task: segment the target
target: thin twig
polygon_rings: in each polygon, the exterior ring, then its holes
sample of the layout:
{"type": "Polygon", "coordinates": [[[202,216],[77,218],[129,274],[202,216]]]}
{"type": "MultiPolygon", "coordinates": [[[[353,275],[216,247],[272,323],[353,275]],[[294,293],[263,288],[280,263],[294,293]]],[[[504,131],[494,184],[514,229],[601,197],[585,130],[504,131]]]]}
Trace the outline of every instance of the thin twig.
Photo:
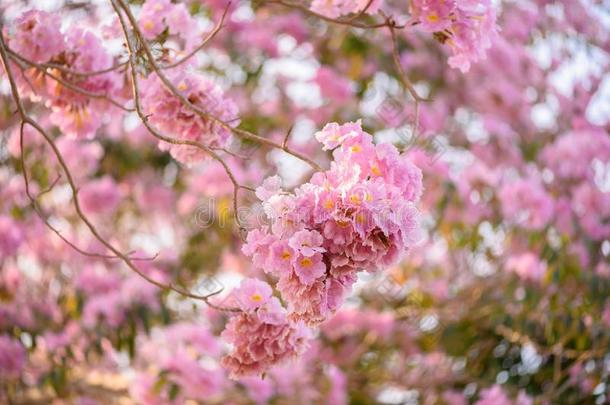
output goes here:
{"type": "Polygon", "coordinates": [[[162,66],[161,69],[171,69],[176,67],[187,61],[205,47],[209,41],[213,39],[223,26],[226,16],[231,5],[231,1],[229,1],[219,21],[214,28],[204,39],[200,45],[178,61],[162,66]]]}

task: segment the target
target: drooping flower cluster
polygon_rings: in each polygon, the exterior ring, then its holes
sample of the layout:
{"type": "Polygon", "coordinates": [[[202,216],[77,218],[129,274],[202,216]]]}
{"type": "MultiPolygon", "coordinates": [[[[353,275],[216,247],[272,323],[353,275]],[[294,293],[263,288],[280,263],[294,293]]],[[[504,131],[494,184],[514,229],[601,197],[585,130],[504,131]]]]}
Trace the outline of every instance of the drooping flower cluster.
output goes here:
{"type": "Polygon", "coordinates": [[[51,122],[56,125],[67,135],[74,138],[92,138],[97,130],[101,126],[105,111],[111,106],[105,97],[114,97],[123,83],[116,72],[110,71],[101,74],[87,75],[87,73],[102,71],[113,66],[113,58],[106,50],[97,36],[91,32],[72,26],[63,35],[59,29],[59,17],[42,11],[30,10],[16,20],[15,27],[9,31],[8,43],[12,50],[19,52],[21,56],[35,63],[51,63],[62,67],[49,70],[50,78],[33,66],[17,76],[22,94],[28,95],[32,101],[43,101],[52,111],[50,118],[51,122]],[[76,87],[87,93],[75,91],[76,87]]]}
{"type": "Polygon", "coordinates": [[[309,182],[290,193],[281,191],[279,177],[268,178],[257,191],[257,195],[262,201],[267,216],[272,222],[270,230],[257,229],[249,233],[242,252],[252,257],[254,265],[279,279],[277,286],[287,304],[291,319],[304,321],[309,324],[316,324],[324,320],[337,309],[354,282],[359,271],[380,271],[395,263],[418,238],[418,212],[415,206],[422,192],[422,173],[391,144],[373,145],[371,136],[362,130],[360,122],[341,125],[334,123],[326,125],[316,136],[326,150],[335,149],[330,170],[316,173],[309,182]]]}
{"type": "Polygon", "coordinates": [[[352,13],[361,13],[366,7],[366,13],[370,14],[374,14],[378,12],[384,0],[374,0],[369,4],[369,0],[313,0],[310,6],[310,9],[315,12],[330,18],[335,18],[352,13]]]}
{"type": "Polygon", "coordinates": [[[272,366],[295,357],[304,351],[309,337],[309,331],[302,322],[293,322],[288,319],[286,311],[276,297],[272,297],[272,289],[267,283],[254,279],[244,279],[238,288],[233,292],[232,297],[243,312],[231,318],[222,334],[225,339],[234,346],[234,350],[222,359],[222,365],[228,369],[232,378],[236,378],[245,375],[262,374],[272,366]]]}
{"type": "MultiPolygon", "coordinates": [[[[150,114],[150,122],[157,128],[166,135],[181,140],[186,140],[199,142],[211,148],[224,148],[230,139],[231,131],[215,120],[200,115],[187,106],[177,97],[173,95],[157,75],[150,75],[142,85],[142,102],[145,113],[150,114]]],[[[221,120],[233,127],[238,125],[236,104],[230,99],[225,97],[220,87],[210,80],[197,73],[185,71],[175,71],[166,75],[176,88],[188,101],[214,118],[221,120]]],[[[194,164],[210,156],[206,152],[194,146],[182,145],[171,145],[161,141],[160,148],[164,150],[168,150],[175,159],[185,164],[194,164]]]]}
{"type": "Polygon", "coordinates": [[[451,66],[465,72],[469,70],[471,63],[485,58],[485,54],[497,32],[495,9],[490,0],[412,0],[411,5],[411,11],[414,23],[418,25],[427,32],[431,32],[438,41],[449,46],[452,54],[448,61],[451,66]]]}

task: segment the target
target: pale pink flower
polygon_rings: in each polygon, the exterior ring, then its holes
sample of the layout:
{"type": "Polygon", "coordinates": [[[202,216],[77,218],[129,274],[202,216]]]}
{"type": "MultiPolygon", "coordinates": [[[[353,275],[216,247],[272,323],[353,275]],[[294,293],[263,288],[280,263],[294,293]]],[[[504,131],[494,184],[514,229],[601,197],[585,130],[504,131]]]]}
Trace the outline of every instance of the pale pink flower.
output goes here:
{"type": "Polygon", "coordinates": [[[515,181],[505,184],[499,192],[499,196],[502,203],[502,213],[509,221],[527,229],[539,230],[548,224],[554,214],[554,204],[553,200],[541,184],[532,180],[523,180],[515,181]]]}
{"type": "Polygon", "coordinates": [[[290,238],[288,243],[290,247],[304,256],[309,257],[313,256],[317,253],[325,252],[325,250],[322,246],[323,240],[324,242],[322,235],[316,231],[303,230],[297,232],[290,238]]]}
{"type": "Polygon", "coordinates": [[[268,323],[261,319],[257,313],[242,313],[231,318],[222,334],[223,338],[233,345],[233,351],[222,359],[222,365],[229,370],[231,379],[249,375],[259,375],[265,372],[271,367],[293,358],[302,353],[305,348],[310,333],[303,324],[292,324],[287,321],[277,324],[268,323]]]}
{"type": "Polygon", "coordinates": [[[63,51],[64,39],[60,31],[61,23],[59,15],[37,10],[29,10],[16,19],[14,25],[9,31],[9,45],[11,49],[23,57],[35,63],[44,63],[48,62],[63,51]]]}
{"type": "Polygon", "coordinates": [[[268,302],[272,295],[272,288],[266,283],[257,279],[248,278],[241,281],[239,288],[235,289],[232,294],[237,301],[241,309],[244,311],[250,312],[263,306],[268,302]]]}
{"type": "MultiPolygon", "coordinates": [[[[222,91],[216,84],[197,73],[178,70],[166,73],[177,90],[195,106],[214,118],[203,117],[186,106],[168,90],[156,74],[150,75],[142,86],[142,102],[144,111],[150,115],[150,123],[166,136],[183,141],[197,142],[211,148],[222,148],[226,146],[231,136],[231,131],[215,120],[221,120],[231,127],[237,126],[237,108],[233,101],[225,97],[222,91]]],[[[211,158],[206,151],[195,146],[170,144],[161,141],[159,145],[162,150],[169,150],[172,156],[180,162],[189,165],[211,158]]]]}
{"type": "Polygon", "coordinates": [[[117,185],[112,178],[108,176],[105,176],[99,179],[91,181],[83,185],[78,194],[80,203],[85,213],[90,214],[110,214],[114,212],[118,206],[122,198],[122,194],[117,185]]]}
{"type": "Polygon", "coordinates": [[[3,257],[13,256],[23,241],[25,235],[20,223],[8,216],[4,215],[0,215],[0,255],[3,257]]]}
{"type": "Polygon", "coordinates": [[[18,341],[6,335],[0,335],[0,377],[4,379],[15,378],[19,377],[25,365],[26,359],[26,351],[22,344],[18,341]]]}
{"type": "Polygon", "coordinates": [[[299,279],[304,284],[309,285],[321,277],[326,273],[326,265],[322,261],[322,254],[317,253],[311,256],[297,256],[294,260],[294,266],[295,272],[299,279]]]}
{"type": "Polygon", "coordinates": [[[547,266],[545,262],[540,260],[534,253],[528,252],[512,256],[507,260],[506,269],[515,273],[521,278],[525,280],[538,281],[542,280],[547,270],[547,266]]]}
{"type": "Polygon", "coordinates": [[[485,389],[481,391],[479,400],[475,402],[475,405],[512,405],[512,402],[506,394],[502,389],[500,385],[495,385],[490,388],[485,389]]]}

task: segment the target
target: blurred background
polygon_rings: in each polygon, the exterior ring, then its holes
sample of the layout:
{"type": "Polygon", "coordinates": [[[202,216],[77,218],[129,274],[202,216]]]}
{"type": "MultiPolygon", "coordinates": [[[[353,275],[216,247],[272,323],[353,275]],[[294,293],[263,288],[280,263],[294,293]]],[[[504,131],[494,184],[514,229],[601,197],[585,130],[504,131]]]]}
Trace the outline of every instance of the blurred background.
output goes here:
{"type": "MultiPolygon", "coordinates": [[[[312,137],[327,122],[361,121],[377,142],[392,142],[423,171],[424,193],[420,205],[424,230],[421,241],[400,264],[382,273],[364,273],[339,312],[321,326],[305,355],[260,377],[230,380],[218,362],[228,347],[219,336],[227,316],[198,302],[158,288],[128,270],[119,260],[104,258],[105,251],[72,209],[70,189],[48,145],[32,128],[26,128],[24,146],[19,143],[19,120],[4,69],[0,73],[0,394],[1,403],[149,404],[190,403],[217,404],[597,404],[608,403],[610,358],[610,2],[587,0],[509,0],[492,2],[498,29],[483,57],[466,72],[450,67],[451,41],[411,23],[409,2],[385,0],[380,9],[405,24],[394,43],[387,27],[365,28],[333,22],[308,12],[308,2],[197,0],[168,3],[172,11],[150,43],[161,62],[196,48],[229,8],[222,28],[192,60],[192,66],[223,89],[238,107],[240,127],[280,143],[291,127],[290,147],[327,167],[331,158],[312,137]],[[22,148],[31,187],[37,197],[39,213],[26,195],[21,157],[22,148]],[[426,101],[416,103],[401,83],[401,70],[426,101]],[[75,243],[87,256],[61,238],[75,243]]],[[[78,109],[101,114],[95,137],[74,139],[59,128],[52,115],[55,110],[34,94],[24,99],[27,110],[47,127],[79,186],[82,207],[104,237],[142,260],[137,263],[146,275],[204,295],[224,288],[219,300],[245,276],[265,278],[241,252],[242,236],[234,223],[233,185],[218,162],[184,166],[160,148],[135,115],[85,101],[78,109]]],[[[24,11],[35,8],[59,14],[62,32],[77,26],[96,35],[105,52],[118,64],[127,60],[120,29],[109,1],[0,1],[4,37],[11,38],[11,25],[24,11]]],[[[288,189],[308,180],[310,167],[282,151],[235,138],[231,143],[225,160],[241,183],[255,188],[268,176],[279,173],[288,189]]],[[[237,216],[251,228],[264,220],[254,193],[240,193],[237,216]]],[[[129,77],[123,68],[113,75],[117,100],[128,98],[129,77]]],[[[131,1],[130,6],[138,19],[149,1],[131,1]]],[[[368,25],[383,20],[379,13],[357,17],[368,25]]]]}

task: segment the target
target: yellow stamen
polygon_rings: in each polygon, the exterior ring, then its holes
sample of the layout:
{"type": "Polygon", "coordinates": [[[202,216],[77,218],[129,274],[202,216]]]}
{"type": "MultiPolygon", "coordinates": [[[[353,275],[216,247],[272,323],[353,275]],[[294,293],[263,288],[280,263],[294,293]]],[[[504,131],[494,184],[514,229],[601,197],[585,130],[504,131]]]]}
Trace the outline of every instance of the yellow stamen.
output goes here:
{"type": "Polygon", "coordinates": [[[304,267],[311,267],[313,265],[313,261],[309,258],[303,258],[300,262],[301,266],[304,267]]]}
{"type": "Polygon", "coordinates": [[[375,176],[380,176],[381,174],[381,172],[378,166],[376,165],[372,165],[371,168],[371,173],[375,176]]]}
{"type": "Polygon", "coordinates": [[[288,250],[284,250],[281,255],[281,257],[283,260],[287,260],[291,258],[291,254],[288,250]]]}
{"type": "Polygon", "coordinates": [[[258,302],[262,301],[263,297],[260,294],[256,293],[251,296],[252,301],[258,302]]]}

